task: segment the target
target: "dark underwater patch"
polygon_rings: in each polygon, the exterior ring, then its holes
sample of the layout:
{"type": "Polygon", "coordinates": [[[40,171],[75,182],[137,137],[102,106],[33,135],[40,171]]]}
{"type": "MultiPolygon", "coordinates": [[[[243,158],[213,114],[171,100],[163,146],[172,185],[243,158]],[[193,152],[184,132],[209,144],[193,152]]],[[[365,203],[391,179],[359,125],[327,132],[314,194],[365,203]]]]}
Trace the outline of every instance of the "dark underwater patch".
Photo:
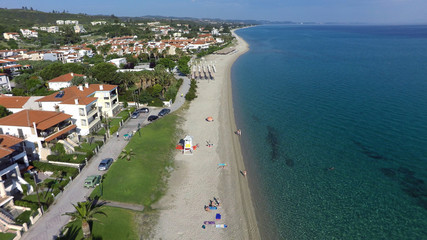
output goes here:
{"type": "Polygon", "coordinates": [[[391,168],[382,168],[380,169],[382,173],[386,176],[390,178],[393,178],[393,180],[396,176],[396,172],[391,168]]]}
{"type": "Polygon", "coordinates": [[[292,167],[294,166],[294,160],[290,158],[286,157],[285,162],[287,166],[292,167]]]}
{"type": "Polygon", "coordinates": [[[277,131],[272,127],[271,126],[267,126],[267,132],[268,130],[267,137],[267,143],[270,145],[271,149],[271,158],[274,162],[275,161],[279,158],[280,153],[279,152],[279,148],[280,146],[279,139],[277,135],[277,131]]]}
{"type": "Polygon", "coordinates": [[[360,148],[360,152],[367,156],[368,157],[372,159],[379,160],[388,160],[387,158],[376,152],[371,150],[367,147],[361,143],[354,140],[352,140],[354,144],[358,146],[360,148]]]}

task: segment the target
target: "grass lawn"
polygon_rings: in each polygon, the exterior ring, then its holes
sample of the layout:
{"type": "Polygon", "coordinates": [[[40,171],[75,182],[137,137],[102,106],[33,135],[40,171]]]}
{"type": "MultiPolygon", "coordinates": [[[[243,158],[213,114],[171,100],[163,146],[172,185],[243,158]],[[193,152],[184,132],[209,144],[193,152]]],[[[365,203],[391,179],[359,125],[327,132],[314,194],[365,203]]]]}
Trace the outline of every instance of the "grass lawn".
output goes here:
{"type": "Polygon", "coordinates": [[[178,117],[172,114],[165,117],[141,129],[142,132],[141,137],[136,134],[127,145],[126,149],[133,149],[135,156],[129,161],[122,159],[117,160],[111,167],[106,176],[103,185],[103,199],[108,200],[140,204],[145,206],[149,206],[154,202],[159,199],[163,192],[162,190],[164,186],[162,179],[167,173],[165,167],[171,165],[172,152],[175,148],[177,137],[175,137],[178,117]]]}
{"type": "MultiPolygon", "coordinates": [[[[95,215],[100,222],[94,221],[92,228],[92,233],[93,239],[112,240],[124,240],[128,239],[131,240],[138,239],[136,228],[134,221],[136,213],[130,210],[112,207],[105,206],[103,210],[108,216],[99,215],[95,215]]],[[[77,221],[70,226],[69,230],[65,236],[59,239],[66,240],[82,239],[83,235],[81,229],[81,222],[77,221]]]]}
{"type": "Polygon", "coordinates": [[[0,240],[12,240],[16,235],[11,233],[0,233],[0,240]]]}

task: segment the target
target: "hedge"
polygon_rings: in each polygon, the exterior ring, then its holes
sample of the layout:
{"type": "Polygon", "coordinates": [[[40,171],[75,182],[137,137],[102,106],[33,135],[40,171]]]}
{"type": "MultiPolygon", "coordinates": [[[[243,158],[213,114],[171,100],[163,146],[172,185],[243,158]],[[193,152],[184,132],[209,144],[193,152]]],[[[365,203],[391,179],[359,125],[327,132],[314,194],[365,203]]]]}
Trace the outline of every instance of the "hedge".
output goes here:
{"type": "Polygon", "coordinates": [[[38,203],[33,202],[24,200],[15,200],[14,203],[17,206],[27,207],[32,209],[33,210],[37,210],[39,207],[38,203]]]}
{"type": "Polygon", "coordinates": [[[77,176],[79,172],[78,169],[70,167],[53,165],[53,164],[41,162],[39,161],[34,161],[32,162],[33,166],[42,171],[54,171],[54,172],[58,171],[62,171],[67,173],[67,176],[70,176],[74,178],[76,176],[77,176]]]}

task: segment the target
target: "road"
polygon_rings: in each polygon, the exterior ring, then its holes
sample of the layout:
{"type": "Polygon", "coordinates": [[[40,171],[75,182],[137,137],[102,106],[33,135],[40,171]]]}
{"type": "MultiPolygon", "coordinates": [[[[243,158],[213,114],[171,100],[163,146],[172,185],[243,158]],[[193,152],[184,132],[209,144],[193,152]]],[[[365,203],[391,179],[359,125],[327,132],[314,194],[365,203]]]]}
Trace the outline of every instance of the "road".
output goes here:
{"type": "MultiPolygon", "coordinates": [[[[56,239],[60,232],[60,229],[69,222],[70,218],[71,217],[62,215],[67,212],[73,212],[75,208],[71,205],[86,200],[85,198],[90,195],[93,190],[92,188],[88,189],[83,187],[84,181],[88,175],[103,174],[106,172],[100,172],[97,168],[101,160],[105,158],[110,158],[117,159],[123,148],[127,145],[128,141],[124,141],[122,136],[135,130],[138,128],[138,122],[143,127],[150,123],[147,121],[148,115],[157,115],[161,108],[150,108],[150,113],[143,113],[136,119],[130,119],[119,131],[119,138],[113,137],[108,139],[97,155],[92,158],[87,166],[85,166],[79,175],[73,180],[54,205],[50,206],[47,212],[32,226],[30,228],[28,232],[24,233],[21,239],[26,240],[45,240],[56,239]]],[[[170,108],[172,112],[180,108],[185,103],[185,98],[180,96],[182,92],[184,96],[189,91],[190,81],[187,77],[178,76],[176,77],[184,79],[182,86],[180,88],[175,101],[170,108]]]]}

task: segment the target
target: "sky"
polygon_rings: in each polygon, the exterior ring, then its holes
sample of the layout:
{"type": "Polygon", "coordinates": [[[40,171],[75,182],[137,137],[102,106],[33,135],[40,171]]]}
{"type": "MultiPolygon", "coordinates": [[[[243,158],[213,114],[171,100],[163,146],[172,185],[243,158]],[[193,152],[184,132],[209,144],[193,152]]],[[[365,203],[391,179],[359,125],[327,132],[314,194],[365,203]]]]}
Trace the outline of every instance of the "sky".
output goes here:
{"type": "Polygon", "coordinates": [[[32,7],[38,10],[50,12],[54,10],[61,11],[65,10],[71,13],[80,13],[125,16],[141,16],[152,15],[178,17],[213,18],[218,18],[226,20],[261,20],[307,22],[363,23],[384,24],[396,24],[427,23],[427,0],[117,0],[15,0],[0,0],[0,8],[19,8],[23,6],[32,7]]]}

